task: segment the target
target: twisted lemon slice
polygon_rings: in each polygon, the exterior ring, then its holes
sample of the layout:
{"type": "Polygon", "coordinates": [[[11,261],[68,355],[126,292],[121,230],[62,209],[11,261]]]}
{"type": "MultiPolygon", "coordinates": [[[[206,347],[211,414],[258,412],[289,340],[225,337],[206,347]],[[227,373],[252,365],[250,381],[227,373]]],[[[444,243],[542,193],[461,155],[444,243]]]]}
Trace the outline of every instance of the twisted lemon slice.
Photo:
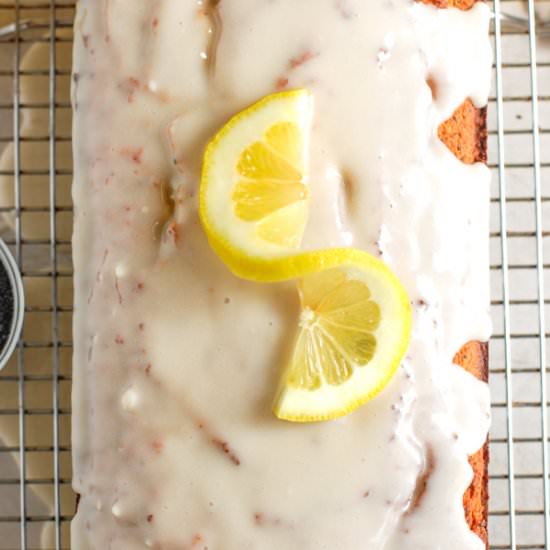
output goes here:
{"type": "Polygon", "coordinates": [[[309,273],[297,281],[302,305],[299,328],[292,357],[283,375],[274,408],[275,413],[279,418],[294,421],[314,421],[334,418],[347,414],[379,393],[393,376],[408,345],[411,324],[410,309],[408,298],[398,280],[381,262],[364,252],[350,249],[346,250],[329,250],[313,254],[338,256],[337,266],[309,273]]]}
{"type": "Polygon", "coordinates": [[[235,273],[241,276],[255,278],[250,274],[257,271],[258,264],[267,259],[287,256],[300,246],[308,215],[307,155],[312,107],[312,97],[308,91],[302,89],[270,95],[232,118],[208,145],[204,157],[200,194],[200,215],[211,245],[235,273]]]}
{"type": "Polygon", "coordinates": [[[282,419],[304,422],[331,419],[348,413],[380,392],[395,372],[408,344],[411,320],[408,298],[399,281],[381,261],[360,250],[340,249],[300,252],[299,248],[308,216],[307,155],[312,105],[311,95],[305,89],[271,95],[235,116],[211,141],[205,153],[200,193],[200,216],[211,246],[237,276],[260,282],[272,282],[297,278],[302,306],[299,328],[292,357],[284,372],[274,405],[275,414],[282,419]]]}

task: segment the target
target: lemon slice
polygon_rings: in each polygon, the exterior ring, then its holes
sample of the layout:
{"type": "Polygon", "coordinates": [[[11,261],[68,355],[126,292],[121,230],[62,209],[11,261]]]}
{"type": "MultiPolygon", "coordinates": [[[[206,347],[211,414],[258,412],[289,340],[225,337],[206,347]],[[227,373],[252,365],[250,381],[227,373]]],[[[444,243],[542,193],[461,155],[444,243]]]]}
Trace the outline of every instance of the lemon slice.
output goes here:
{"type": "Polygon", "coordinates": [[[312,96],[307,90],[299,89],[270,95],[233,117],[211,141],[205,150],[200,195],[200,217],[211,245],[235,273],[244,275],[247,269],[263,260],[287,256],[300,247],[308,216],[309,195],[307,170],[308,162],[307,156],[312,110],[312,96]]]}
{"type": "MultiPolygon", "coordinates": [[[[310,273],[299,279],[298,285],[302,306],[298,333],[290,362],[283,375],[274,407],[275,414],[281,419],[299,422],[307,422],[333,419],[347,414],[379,393],[393,376],[408,346],[411,324],[410,306],[406,293],[398,280],[383,263],[364,252],[351,249],[335,251],[329,250],[311,254],[321,256],[335,254],[339,259],[335,262],[325,259],[326,264],[340,264],[310,273]]],[[[312,263],[321,263],[319,258],[312,263]]]]}

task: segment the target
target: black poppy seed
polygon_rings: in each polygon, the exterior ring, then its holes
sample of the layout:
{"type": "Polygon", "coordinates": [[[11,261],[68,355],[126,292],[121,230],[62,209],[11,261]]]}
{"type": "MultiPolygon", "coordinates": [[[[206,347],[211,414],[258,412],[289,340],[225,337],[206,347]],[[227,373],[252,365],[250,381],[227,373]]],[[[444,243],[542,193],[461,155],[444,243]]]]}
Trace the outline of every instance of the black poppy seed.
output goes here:
{"type": "Polygon", "coordinates": [[[9,277],[3,265],[0,263],[0,350],[3,349],[9,336],[14,312],[14,305],[13,292],[9,277]]]}

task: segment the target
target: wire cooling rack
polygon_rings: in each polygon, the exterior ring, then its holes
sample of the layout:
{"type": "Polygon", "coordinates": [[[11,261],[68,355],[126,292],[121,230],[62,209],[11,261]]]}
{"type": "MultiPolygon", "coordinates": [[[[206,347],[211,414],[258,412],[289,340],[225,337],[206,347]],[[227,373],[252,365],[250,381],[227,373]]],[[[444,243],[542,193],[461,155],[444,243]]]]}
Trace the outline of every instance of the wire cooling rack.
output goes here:
{"type": "MultiPolygon", "coordinates": [[[[8,164],[0,164],[0,181],[11,184],[14,195],[0,200],[0,214],[7,218],[0,233],[12,249],[23,274],[28,304],[23,335],[12,361],[0,375],[0,550],[69,549],[68,527],[76,501],[70,489],[70,384],[72,289],[70,254],[71,203],[68,193],[70,182],[70,52],[74,0],[0,0],[0,150],[13,147],[8,164]],[[31,49],[39,59],[28,63],[31,49]]],[[[489,528],[492,549],[550,549],[547,375],[548,303],[544,293],[550,279],[550,235],[550,23],[550,0],[494,0],[495,92],[489,103],[490,167],[494,173],[492,196],[491,259],[494,335],[490,345],[490,380],[492,392],[493,425],[490,436],[490,505],[489,528]]]]}
{"type": "Polygon", "coordinates": [[[515,2],[494,0],[495,94],[490,103],[490,163],[494,172],[492,201],[491,266],[493,298],[492,305],[494,336],[490,345],[490,380],[492,392],[493,425],[490,436],[491,459],[490,468],[490,509],[489,526],[491,547],[497,549],[534,549],[550,547],[547,367],[548,326],[546,322],[548,302],[545,298],[545,289],[550,281],[550,264],[544,264],[550,253],[550,46],[547,21],[550,17],[550,3],[542,1],[515,2]]]}
{"type": "Polygon", "coordinates": [[[0,165],[0,179],[12,184],[13,196],[1,199],[3,214],[8,217],[3,236],[12,249],[23,275],[28,302],[23,335],[11,364],[0,374],[0,479],[0,549],[69,548],[68,527],[74,508],[74,498],[70,489],[70,364],[71,346],[70,319],[72,310],[71,291],[70,236],[66,229],[70,225],[71,205],[67,195],[71,177],[70,166],[66,159],[70,140],[70,100],[69,96],[71,29],[75,1],[0,1],[0,20],[4,24],[0,36],[0,148],[12,147],[10,162],[0,165]]]}

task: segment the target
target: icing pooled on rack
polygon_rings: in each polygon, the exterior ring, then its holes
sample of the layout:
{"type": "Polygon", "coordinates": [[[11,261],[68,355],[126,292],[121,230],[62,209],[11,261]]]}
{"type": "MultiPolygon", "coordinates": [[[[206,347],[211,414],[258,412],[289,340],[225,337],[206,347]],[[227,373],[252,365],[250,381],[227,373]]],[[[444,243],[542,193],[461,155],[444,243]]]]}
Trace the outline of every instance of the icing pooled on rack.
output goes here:
{"type": "Polygon", "coordinates": [[[483,445],[489,426],[488,387],[452,363],[455,353],[468,340],[485,340],[489,337],[488,238],[489,172],[485,166],[461,164],[437,138],[437,128],[469,96],[479,107],[487,102],[491,58],[488,37],[489,9],[481,4],[467,12],[442,10],[405,0],[224,0],[219,3],[172,0],[81,0],[76,24],[73,99],[75,111],[75,368],[73,402],[74,488],[82,495],[72,529],[74,549],[320,550],[483,549],[483,544],[468,528],[461,499],[473,476],[467,457],[483,445]],[[271,402],[299,313],[293,284],[259,285],[234,278],[208,246],[197,217],[197,190],[203,146],[231,115],[274,90],[306,86],[314,94],[315,110],[311,146],[312,213],[304,241],[307,248],[354,246],[381,257],[402,280],[412,301],[414,319],[412,343],[398,373],[380,396],[339,421],[301,425],[279,422],[271,413],[271,402]]]}

